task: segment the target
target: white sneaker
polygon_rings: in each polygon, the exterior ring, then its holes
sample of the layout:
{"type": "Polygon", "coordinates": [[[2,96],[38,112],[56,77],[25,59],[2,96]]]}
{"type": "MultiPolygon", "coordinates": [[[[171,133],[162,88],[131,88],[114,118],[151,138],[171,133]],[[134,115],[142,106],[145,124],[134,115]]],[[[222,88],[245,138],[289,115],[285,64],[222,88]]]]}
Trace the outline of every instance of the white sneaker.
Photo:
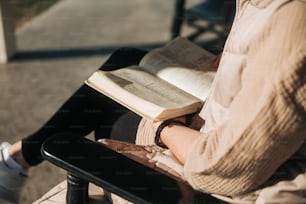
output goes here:
{"type": "Polygon", "coordinates": [[[18,203],[20,193],[23,186],[26,180],[27,176],[27,171],[22,169],[17,170],[15,169],[10,168],[5,162],[4,157],[4,149],[5,149],[10,146],[10,144],[5,142],[0,144],[0,199],[9,201],[13,203],[18,203]]]}

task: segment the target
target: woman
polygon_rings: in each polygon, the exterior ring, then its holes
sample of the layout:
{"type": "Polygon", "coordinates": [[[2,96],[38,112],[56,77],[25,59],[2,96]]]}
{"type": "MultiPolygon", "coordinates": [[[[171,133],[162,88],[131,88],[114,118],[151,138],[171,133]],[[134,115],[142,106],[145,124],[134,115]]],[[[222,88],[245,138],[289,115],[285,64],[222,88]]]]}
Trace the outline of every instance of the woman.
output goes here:
{"type": "MultiPolygon", "coordinates": [[[[213,194],[222,195],[224,199],[230,202],[273,203],[306,203],[306,147],[305,143],[306,135],[306,46],[305,42],[306,30],[306,0],[238,0],[235,19],[224,49],[218,70],[209,96],[198,117],[194,117],[191,126],[200,118],[204,120],[198,129],[187,127],[185,117],[174,119],[174,123],[153,123],[145,119],[137,120],[134,124],[137,133],[136,144],[150,144],[155,142],[170,149],[175,156],[184,166],[184,177],[195,189],[213,194]]],[[[37,145],[37,149],[47,136],[40,136],[36,133],[26,139],[13,145],[9,150],[11,156],[24,168],[42,161],[39,159],[32,163],[27,159],[28,151],[25,145],[37,145]],[[22,156],[19,160],[16,155],[22,156]]],[[[55,115],[44,127],[42,131],[48,132],[48,124],[53,123],[59,124],[59,131],[66,131],[72,123],[63,119],[59,116],[55,115]]],[[[94,118],[86,127],[72,130],[86,135],[90,131],[95,129],[102,123],[94,118]]],[[[121,116],[121,112],[106,124],[113,124],[116,119],[121,116]]],[[[101,118],[112,115],[111,113],[104,113],[101,118]]],[[[70,98],[67,103],[70,109],[72,103],[70,98]]],[[[74,106],[80,111],[79,101],[74,106]]],[[[38,152],[30,157],[39,158],[38,152]]],[[[112,103],[98,109],[97,113],[112,103]]],[[[89,88],[83,88],[85,92],[89,93],[89,88]]],[[[98,108],[90,105],[89,108],[98,108]]]]}

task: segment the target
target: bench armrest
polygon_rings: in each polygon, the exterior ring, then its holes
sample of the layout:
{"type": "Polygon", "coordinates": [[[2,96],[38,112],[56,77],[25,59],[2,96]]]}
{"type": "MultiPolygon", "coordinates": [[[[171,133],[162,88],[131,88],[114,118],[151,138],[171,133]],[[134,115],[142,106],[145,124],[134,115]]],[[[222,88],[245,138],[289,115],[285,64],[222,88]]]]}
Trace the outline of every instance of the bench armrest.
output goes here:
{"type": "MultiPolygon", "coordinates": [[[[75,178],[81,179],[85,185],[89,182],[94,184],[125,199],[135,203],[191,203],[192,200],[202,203],[224,203],[206,194],[200,193],[192,189],[187,183],[156,170],[152,168],[115,151],[100,143],[81,137],[69,134],[66,134],[59,137],[52,137],[43,144],[41,152],[44,158],[48,161],[61,168],[66,170],[70,176],[66,177],[70,180],[70,184],[77,184],[75,178]]],[[[67,194],[68,202],[75,203],[76,199],[81,204],[80,197],[85,194],[79,192],[75,197],[67,194]]],[[[74,191],[68,189],[68,194],[74,191]]],[[[86,185],[82,190],[87,190],[86,185]]],[[[76,189],[80,189],[80,186],[76,186],[76,189]]]]}

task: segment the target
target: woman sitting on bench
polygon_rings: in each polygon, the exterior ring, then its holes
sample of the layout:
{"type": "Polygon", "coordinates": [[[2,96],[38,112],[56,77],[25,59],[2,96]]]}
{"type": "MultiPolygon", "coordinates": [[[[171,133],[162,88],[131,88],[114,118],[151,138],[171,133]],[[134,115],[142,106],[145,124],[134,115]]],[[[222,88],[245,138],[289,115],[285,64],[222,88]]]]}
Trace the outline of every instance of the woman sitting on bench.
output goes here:
{"type": "MultiPolygon", "coordinates": [[[[176,123],[171,123],[162,130],[158,142],[171,150],[184,167],[184,176],[193,188],[204,192],[222,195],[228,201],[271,203],[306,203],[306,147],[305,143],[306,135],[306,46],[305,42],[306,30],[306,0],[238,0],[236,15],[231,32],[227,41],[210,94],[201,112],[194,117],[190,128],[176,123]],[[203,120],[198,128],[191,128],[198,119],[203,120]]],[[[85,136],[94,130],[101,137],[105,137],[143,144],[154,143],[155,131],[161,125],[141,118],[88,87],[84,84],[38,131],[11,145],[3,142],[0,147],[0,197],[13,201],[17,200],[27,169],[42,162],[40,151],[42,143],[49,137],[61,132],[72,132],[85,136]],[[123,134],[126,138],[115,138],[123,134]]],[[[105,70],[118,68],[137,63],[146,52],[132,49],[122,49],[115,52],[101,68],[105,70]]],[[[186,123],[186,117],[174,119],[186,123]]]]}

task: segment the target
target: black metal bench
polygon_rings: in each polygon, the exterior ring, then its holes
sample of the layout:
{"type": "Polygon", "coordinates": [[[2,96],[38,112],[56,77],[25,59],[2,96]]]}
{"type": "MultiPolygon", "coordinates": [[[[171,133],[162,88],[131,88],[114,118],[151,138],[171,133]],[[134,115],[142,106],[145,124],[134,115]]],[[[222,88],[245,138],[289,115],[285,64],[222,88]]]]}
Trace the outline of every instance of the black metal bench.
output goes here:
{"type": "Polygon", "coordinates": [[[189,8],[186,8],[186,0],[176,0],[174,8],[174,14],[172,22],[171,33],[171,38],[173,39],[181,34],[182,27],[185,23],[196,30],[188,36],[186,37],[190,40],[194,40],[198,37],[205,32],[209,31],[213,31],[219,33],[219,38],[225,39],[231,26],[232,22],[234,18],[235,10],[235,0],[209,0],[203,1],[194,5],[189,8]],[[225,31],[220,31],[214,29],[214,25],[221,25],[225,27],[225,31]],[[199,21],[205,21],[209,24],[204,25],[200,25],[199,21]]]}
{"type": "Polygon", "coordinates": [[[150,165],[145,165],[141,162],[137,161],[117,152],[98,142],[70,134],[66,134],[59,137],[53,137],[45,142],[42,148],[42,154],[45,159],[57,166],[66,170],[68,174],[67,177],[67,188],[66,202],[69,204],[81,204],[88,203],[88,186],[89,182],[101,187],[106,190],[134,203],[165,203],[169,204],[174,203],[205,203],[214,204],[223,202],[207,194],[201,193],[194,190],[185,182],[169,175],[162,171],[151,168],[150,165]]]}

